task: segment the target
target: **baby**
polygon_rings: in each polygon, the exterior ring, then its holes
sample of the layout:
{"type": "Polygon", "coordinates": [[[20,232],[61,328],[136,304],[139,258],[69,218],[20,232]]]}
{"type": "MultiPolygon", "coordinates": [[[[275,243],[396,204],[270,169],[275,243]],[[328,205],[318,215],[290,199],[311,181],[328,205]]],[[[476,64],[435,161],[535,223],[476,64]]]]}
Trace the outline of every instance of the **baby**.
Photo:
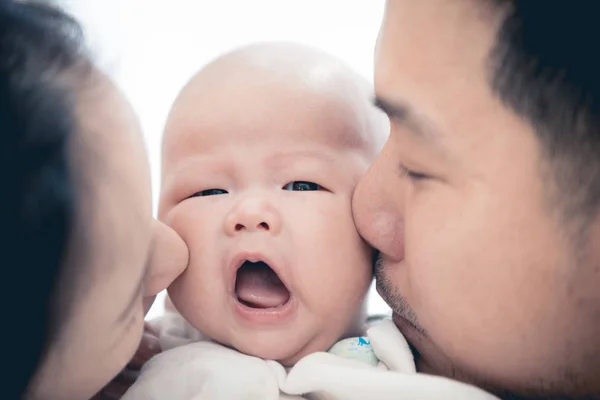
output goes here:
{"type": "MultiPolygon", "coordinates": [[[[385,398],[404,394],[411,398],[430,398],[429,380],[454,387],[450,381],[417,375],[407,343],[390,320],[376,327],[365,338],[365,300],[372,278],[372,251],[357,234],[352,217],[351,198],[355,185],[380,150],[388,135],[388,120],[370,103],[370,85],[338,60],[308,48],[289,44],[264,44],[245,47],[222,56],[201,70],[180,93],[168,118],[163,147],[163,181],[158,217],[174,229],[189,246],[189,267],[167,290],[179,314],[169,314],[157,322],[165,352],[148,362],[139,379],[123,399],[226,399],[333,398],[346,399],[385,398]]],[[[479,390],[455,383],[465,393],[479,394],[479,390]]]]}

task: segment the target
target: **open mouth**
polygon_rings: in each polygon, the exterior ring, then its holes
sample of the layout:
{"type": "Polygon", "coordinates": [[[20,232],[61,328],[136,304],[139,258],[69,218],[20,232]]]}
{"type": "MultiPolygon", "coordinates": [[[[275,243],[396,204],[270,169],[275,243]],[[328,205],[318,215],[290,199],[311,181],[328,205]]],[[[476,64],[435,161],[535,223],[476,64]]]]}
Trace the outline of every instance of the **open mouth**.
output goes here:
{"type": "Polygon", "coordinates": [[[266,263],[261,261],[255,262],[245,261],[238,269],[236,274],[235,293],[239,302],[248,307],[258,309],[268,309],[281,307],[289,301],[290,297],[290,292],[270,266],[266,263]]]}

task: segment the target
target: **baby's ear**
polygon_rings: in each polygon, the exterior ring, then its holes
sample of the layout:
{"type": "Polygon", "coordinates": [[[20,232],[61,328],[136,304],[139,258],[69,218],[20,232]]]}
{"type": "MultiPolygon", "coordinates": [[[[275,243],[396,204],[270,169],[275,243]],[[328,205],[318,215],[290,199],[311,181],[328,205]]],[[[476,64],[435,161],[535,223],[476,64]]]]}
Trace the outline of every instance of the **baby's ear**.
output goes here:
{"type": "Polygon", "coordinates": [[[189,254],[187,246],[181,237],[171,228],[157,220],[153,220],[153,236],[152,247],[150,253],[147,277],[146,278],[144,294],[145,297],[153,296],[165,289],[185,270],[188,264],[189,254]]]}

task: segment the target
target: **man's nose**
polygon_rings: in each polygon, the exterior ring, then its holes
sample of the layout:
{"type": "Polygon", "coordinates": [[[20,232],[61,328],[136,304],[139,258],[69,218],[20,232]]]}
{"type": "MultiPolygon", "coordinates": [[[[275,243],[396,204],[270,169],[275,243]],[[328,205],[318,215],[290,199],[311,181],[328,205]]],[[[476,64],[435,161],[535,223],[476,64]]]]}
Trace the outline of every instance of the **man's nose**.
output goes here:
{"type": "Polygon", "coordinates": [[[353,196],[352,207],[355,224],[359,233],[369,244],[389,257],[399,260],[404,258],[404,183],[399,180],[394,169],[393,158],[385,148],[369,169],[361,178],[355,189],[353,196]]]}
{"type": "Polygon", "coordinates": [[[243,199],[237,203],[226,217],[225,224],[225,231],[227,235],[233,236],[242,232],[266,232],[272,234],[278,234],[281,229],[281,216],[272,202],[265,198],[256,196],[243,199]]]}

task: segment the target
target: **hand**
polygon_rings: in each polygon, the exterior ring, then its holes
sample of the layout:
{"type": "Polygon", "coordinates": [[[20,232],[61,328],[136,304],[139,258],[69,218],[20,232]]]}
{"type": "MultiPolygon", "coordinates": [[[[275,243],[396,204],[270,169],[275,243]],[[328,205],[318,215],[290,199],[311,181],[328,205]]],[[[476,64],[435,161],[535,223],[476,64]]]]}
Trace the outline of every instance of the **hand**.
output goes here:
{"type": "Polygon", "coordinates": [[[128,365],[106,386],[95,396],[90,400],[116,400],[120,399],[136,380],[143,365],[155,355],[161,352],[157,334],[148,323],[145,323],[143,335],[139,346],[134,356],[128,365]]]}

